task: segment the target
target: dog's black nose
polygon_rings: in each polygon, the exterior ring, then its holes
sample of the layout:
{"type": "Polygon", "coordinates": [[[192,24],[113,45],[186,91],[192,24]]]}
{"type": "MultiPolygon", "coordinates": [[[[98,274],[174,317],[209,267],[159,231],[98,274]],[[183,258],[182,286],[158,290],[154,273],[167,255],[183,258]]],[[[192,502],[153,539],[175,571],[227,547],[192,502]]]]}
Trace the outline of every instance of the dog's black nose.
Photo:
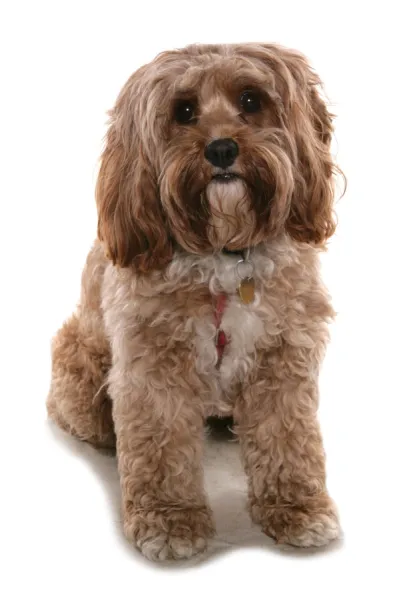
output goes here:
{"type": "Polygon", "coordinates": [[[239,152],[239,148],[236,142],[230,138],[224,138],[220,139],[216,139],[208,144],[205,149],[205,157],[213,166],[225,169],[233,164],[239,152]]]}

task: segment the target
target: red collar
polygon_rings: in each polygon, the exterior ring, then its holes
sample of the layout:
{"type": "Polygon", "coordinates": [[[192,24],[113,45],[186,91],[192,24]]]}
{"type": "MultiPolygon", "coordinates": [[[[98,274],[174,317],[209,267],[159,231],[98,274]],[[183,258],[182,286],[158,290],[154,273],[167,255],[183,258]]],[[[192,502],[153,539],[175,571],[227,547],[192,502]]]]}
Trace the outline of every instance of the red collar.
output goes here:
{"type": "Polygon", "coordinates": [[[223,355],[225,346],[227,345],[227,339],[224,331],[220,329],[221,322],[226,308],[227,300],[227,295],[222,293],[216,296],[215,307],[215,314],[216,336],[216,347],[218,355],[218,363],[219,365],[223,355]]]}

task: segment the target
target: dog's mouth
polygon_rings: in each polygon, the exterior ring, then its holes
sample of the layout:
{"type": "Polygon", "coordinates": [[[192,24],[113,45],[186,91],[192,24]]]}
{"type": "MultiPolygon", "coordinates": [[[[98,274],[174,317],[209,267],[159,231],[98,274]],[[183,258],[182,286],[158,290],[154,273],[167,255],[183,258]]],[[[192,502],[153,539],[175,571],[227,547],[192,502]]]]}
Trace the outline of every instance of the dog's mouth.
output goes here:
{"type": "Polygon", "coordinates": [[[215,174],[212,178],[212,180],[217,182],[224,183],[228,183],[235,180],[240,179],[240,176],[236,173],[226,172],[228,173],[221,173],[215,174]]]}

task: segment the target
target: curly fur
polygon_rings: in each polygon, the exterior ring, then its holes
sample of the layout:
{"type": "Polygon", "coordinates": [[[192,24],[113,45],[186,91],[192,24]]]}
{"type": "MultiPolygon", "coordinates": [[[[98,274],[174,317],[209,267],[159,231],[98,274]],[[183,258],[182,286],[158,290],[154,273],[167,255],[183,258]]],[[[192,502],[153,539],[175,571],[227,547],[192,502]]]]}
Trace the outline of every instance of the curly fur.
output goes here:
{"type": "Polygon", "coordinates": [[[328,339],[327,324],[334,314],[319,274],[318,253],[334,230],[332,178],[334,167],[329,150],[332,120],[318,91],[319,80],[300,54],[272,45],[251,44],[227,46],[194,46],[162,54],[134,74],[123,88],[113,111],[97,185],[98,239],[89,255],[83,275],[80,306],[54,338],[52,383],[48,399],[48,413],[59,425],[81,439],[99,446],[112,447],[116,444],[121,485],[125,535],[150,559],[183,558],[204,549],[215,528],[203,489],[202,456],[204,419],[212,415],[233,415],[249,483],[249,505],[253,519],[274,539],[300,546],[323,545],[339,535],[337,512],[326,491],[324,453],[317,419],[318,373],[328,339]],[[241,177],[228,185],[214,182],[214,168],[204,158],[205,144],[214,137],[233,137],[241,148],[233,170],[241,177]],[[243,305],[237,294],[237,257],[220,250],[251,248],[256,292],[253,304],[243,305]],[[216,346],[215,297],[222,292],[229,297],[221,325],[229,341],[219,364],[216,346]],[[235,102],[240,89],[256,89],[262,98],[262,112],[243,116],[235,102]],[[174,105],[182,98],[190,98],[198,109],[194,123],[178,125],[173,118],[174,105]]]}

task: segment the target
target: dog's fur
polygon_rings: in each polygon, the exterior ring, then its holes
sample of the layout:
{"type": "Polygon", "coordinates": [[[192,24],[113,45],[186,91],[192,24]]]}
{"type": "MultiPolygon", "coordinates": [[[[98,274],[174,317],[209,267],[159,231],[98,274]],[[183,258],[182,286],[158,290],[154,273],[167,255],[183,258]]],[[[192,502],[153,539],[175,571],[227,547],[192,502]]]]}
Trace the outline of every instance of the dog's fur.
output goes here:
{"type": "Polygon", "coordinates": [[[334,314],[319,275],[318,253],[333,232],[333,176],[335,168],[330,153],[332,121],[319,92],[320,81],[301,54],[273,45],[193,46],[159,55],[153,62],[139,69],[126,83],[113,109],[97,185],[98,239],[88,257],[82,280],[80,307],[54,338],[52,383],[48,399],[48,414],[64,429],[97,446],[116,447],[122,491],[124,532],[151,559],[188,557],[203,549],[215,529],[204,492],[201,460],[204,419],[211,415],[233,415],[249,483],[249,505],[253,519],[276,540],[301,546],[324,545],[340,533],[336,510],[326,491],[324,450],[317,420],[319,370],[328,337],[327,324],[334,314]],[[204,158],[204,147],[214,138],[234,138],[240,149],[233,171],[241,177],[226,184],[211,179],[217,171],[204,158]],[[221,249],[237,250],[250,247],[256,286],[255,302],[245,305],[237,296],[236,256],[221,249]],[[229,342],[219,365],[216,344],[215,299],[222,292],[229,297],[221,324],[229,342]],[[260,112],[243,114],[238,98],[245,89],[255,90],[261,100],[260,112]],[[175,121],[176,103],[188,98],[195,108],[195,118],[186,125],[175,121]]]}

